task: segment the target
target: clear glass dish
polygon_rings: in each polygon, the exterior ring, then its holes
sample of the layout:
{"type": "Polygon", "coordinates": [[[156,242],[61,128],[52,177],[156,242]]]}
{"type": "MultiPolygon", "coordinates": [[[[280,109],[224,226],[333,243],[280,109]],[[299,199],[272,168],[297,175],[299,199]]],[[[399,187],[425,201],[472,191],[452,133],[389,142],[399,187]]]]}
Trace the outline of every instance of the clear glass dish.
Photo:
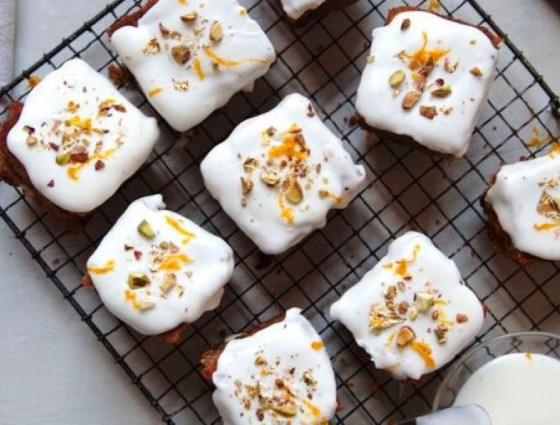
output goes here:
{"type": "Polygon", "coordinates": [[[460,358],[455,363],[447,372],[436,394],[433,404],[433,410],[436,411],[453,406],[458,393],[469,377],[478,369],[490,361],[507,354],[529,352],[535,354],[544,354],[556,359],[560,360],[560,335],[541,332],[523,332],[504,335],[480,344],[466,353],[460,358]]]}

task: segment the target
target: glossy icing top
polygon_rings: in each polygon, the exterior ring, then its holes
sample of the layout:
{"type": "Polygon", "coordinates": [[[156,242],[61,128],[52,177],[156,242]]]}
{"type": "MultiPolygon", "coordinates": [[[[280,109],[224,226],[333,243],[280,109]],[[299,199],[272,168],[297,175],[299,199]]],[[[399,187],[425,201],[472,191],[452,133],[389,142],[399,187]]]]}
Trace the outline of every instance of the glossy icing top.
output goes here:
{"type": "Polygon", "coordinates": [[[112,196],[123,182],[127,179],[145,162],[159,137],[156,119],[147,117],[116,90],[111,83],[82,60],[72,59],[51,73],[31,91],[25,102],[20,118],[8,135],[7,144],[10,151],[24,166],[33,185],[47,199],[64,210],[76,213],[86,213],[92,211],[112,196]]]}
{"type": "Polygon", "coordinates": [[[150,102],[169,124],[179,131],[186,131],[200,123],[215,110],[225,105],[234,94],[243,89],[251,89],[254,81],[266,73],[275,59],[274,48],[261,28],[235,0],[191,0],[187,1],[169,0],[159,0],[139,21],[137,27],[126,26],[116,31],[111,38],[112,44],[136,79],[150,102]]]}
{"type": "Polygon", "coordinates": [[[499,53],[485,33],[474,27],[449,20],[429,12],[419,11],[397,13],[390,24],[374,29],[371,51],[358,89],[356,107],[358,112],[370,127],[409,137],[430,150],[459,157],[467,151],[473,130],[485,103],[499,53]]]}
{"type": "Polygon", "coordinates": [[[417,232],[408,232],[391,243],[386,256],[338,301],[331,306],[331,316],[350,330],[359,345],[369,353],[377,368],[386,370],[399,380],[412,379],[416,380],[446,364],[476,336],[481,329],[483,321],[483,308],[475,294],[465,285],[455,264],[433,245],[427,237],[417,232]]]}
{"type": "Polygon", "coordinates": [[[309,100],[298,94],[292,94],[283,99],[277,107],[268,112],[241,123],[224,142],[215,147],[202,162],[201,169],[206,186],[214,198],[218,200],[224,210],[263,252],[271,254],[281,253],[297,243],[313,230],[325,226],[328,211],[332,208],[345,208],[364,185],[365,173],[363,166],[355,165],[350,156],[344,149],[341,141],[319,118],[309,100]]]}
{"type": "Polygon", "coordinates": [[[183,323],[192,323],[204,313],[217,307],[223,294],[223,288],[233,273],[234,263],[232,250],[223,240],[211,234],[187,219],[173,212],[165,210],[161,195],[153,195],[133,202],[105,237],[87,262],[87,271],[106,308],[119,318],[142,334],[153,335],[164,333],[183,323]]]}

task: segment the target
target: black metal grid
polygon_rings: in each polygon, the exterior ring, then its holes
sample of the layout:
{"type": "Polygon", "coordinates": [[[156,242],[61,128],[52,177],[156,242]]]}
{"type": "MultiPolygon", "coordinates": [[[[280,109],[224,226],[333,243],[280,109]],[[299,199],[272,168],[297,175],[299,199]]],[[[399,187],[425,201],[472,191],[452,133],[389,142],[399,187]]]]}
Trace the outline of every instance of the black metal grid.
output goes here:
{"type": "MultiPolygon", "coordinates": [[[[456,261],[467,283],[490,309],[480,340],[512,331],[538,329],[560,333],[560,291],[557,287],[560,268],[555,264],[543,263],[521,269],[496,251],[489,240],[479,200],[492,173],[502,164],[546,150],[546,144],[534,150],[526,144],[536,126],[543,136],[558,136],[558,123],[551,112],[559,110],[560,101],[526,59],[474,0],[446,0],[439,11],[474,24],[485,24],[504,38],[496,78],[467,156],[451,162],[430,156],[416,149],[378,139],[349,124],[360,74],[368,54],[371,30],[382,24],[389,8],[404,4],[424,5],[424,1],[364,0],[297,30],[285,23],[277,1],[249,0],[241,1],[268,33],[280,57],[266,77],[258,81],[252,94],[240,94],[185,137],[176,134],[161,121],[164,135],[147,164],[89,220],[83,233],[71,234],[13,188],[0,184],[0,215],[62,293],[167,424],[219,423],[219,418],[210,400],[212,386],[200,377],[197,358],[203,349],[222,340],[225,335],[242,331],[292,306],[300,306],[324,338],[335,369],[341,408],[333,423],[378,423],[426,412],[441,378],[437,372],[415,385],[401,385],[375,369],[364,352],[353,343],[348,332],[328,318],[328,307],[382,257],[390,240],[411,227],[424,232],[447,254],[456,261]],[[283,95],[297,90],[313,99],[328,125],[343,136],[348,151],[368,169],[369,185],[346,210],[332,213],[327,228],[314,233],[297,247],[280,256],[265,258],[245,237],[206,192],[197,166],[206,153],[242,120],[273,107],[283,95]],[[79,280],[89,254],[130,201],[145,194],[162,193],[168,206],[227,240],[236,253],[236,269],[219,309],[197,320],[177,346],[168,346],[158,339],[143,337],[120,323],[105,310],[95,293],[80,286],[79,280]]],[[[73,56],[80,56],[102,72],[118,61],[104,34],[106,27],[138,6],[141,0],[116,0],[0,92],[0,100],[24,99],[28,92],[26,76],[46,74],[73,56]]],[[[149,114],[156,115],[139,91],[123,87],[126,96],[149,114]]],[[[2,105],[0,117],[4,118],[7,111],[2,105]]]]}

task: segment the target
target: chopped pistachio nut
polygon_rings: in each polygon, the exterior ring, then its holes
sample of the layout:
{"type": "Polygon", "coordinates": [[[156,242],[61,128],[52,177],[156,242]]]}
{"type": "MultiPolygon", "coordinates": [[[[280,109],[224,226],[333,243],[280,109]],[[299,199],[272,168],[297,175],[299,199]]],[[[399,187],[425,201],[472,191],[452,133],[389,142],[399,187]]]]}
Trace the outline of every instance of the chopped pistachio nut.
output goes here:
{"type": "Polygon", "coordinates": [[[217,20],[212,26],[210,30],[210,39],[215,42],[219,42],[222,41],[224,35],[223,32],[222,25],[217,20]]]}
{"type": "Polygon", "coordinates": [[[417,317],[418,315],[418,311],[417,307],[413,306],[409,308],[408,313],[408,317],[409,315],[410,320],[414,321],[417,317]]]}
{"type": "Polygon", "coordinates": [[[401,323],[405,320],[399,316],[386,310],[379,310],[373,305],[370,311],[369,325],[369,329],[374,331],[379,332],[385,329],[401,323]]]}
{"type": "Polygon", "coordinates": [[[445,85],[435,89],[431,92],[432,96],[439,98],[443,98],[447,97],[452,93],[452,89],[449,85],[445,85]]]}
{"type": "Polygon", "coordinates": [[[560,220],[560,199],[556,198],[552,196],[545,190],[544,190],[539,200],[537,207],[537,212],[542,215],[548,218],[555,220],[560,220]]]}
{"type": "Polygon", "coordinates": [[[183,15],[180,17],[183,22],[188,23],[195,21],[197,19],[198,15],[197,11],[193,11],[183,15]]]}
{"type": "Polygon", "coordinates": [[[422,313],[426,312],[431,308],[433,304],[434,298],[431,294],[423,292],[417,292],[414,297],[415,305],[418,311],[422,313]]]}
{"type": "Polygon", "coordinates": [[[438,343],[441,344],[445,344],[447,341],[446,335],[448,330],[447,328],[440,325],[434,331],[435,334],[438,340],[438,343]]]}
{"type": "Polygon", "coordinates": [[[29,146],[33,146],[37,144],[38,142],[38,141],[37,137],[32,136],[28,136],[26,140],[27,145],[29,146]]]}
{"type": "Polygon", "coordinates": [[[250,158],[250,157],[246,159],[243,164],[244,171],[248,173],[253,171],[257,166],[258,168],[258,161],[254,158],[250,158]]]}
{"type": "Polygon", "coordinates": [[[273,127],[269,127],[266,131],[267,136],[271,137],[275,135],[277,130],[273,127]]]}
{"type": "Polygon", "coordinates": [[[149,310],[155,307],[155,303],[153,301],[147,300],[141,300],[139,303],[138,307],[140,311],[144,311],[149,310]]]}
{"type": "Polygon", "coordinates": [[[150,284],[150,280],[148,276],[144,273],[130,273],[128,277],[128,286],[132,289],[140,289],[150,284]]]}
{"type": "Polygon", "coordinates": [[[373,55],[369,55],[367,58],[367,63],[369,63],[370,64],[375,62],[375,56],[373,55]]]}
{"type": "Polygon", "coordinates": [[[258,366],[263,366],[267,365],[267,363],[266,359],[262,356],[258,355],[260,356],[257,356],[254,363],[258,366]]]}
{"type": "Polygon", "coordinates": [[[317,381],[313,378],[312,374],[308,371],[307,371],[303,373],[303,380],[306,385],[311,386],[316,385],[317,383],[317,381]]]}
{"type": "Polygon", "coordinates": [[[65,165],[69,162],[70,158],[70,154],[67,152],[63,153],[60,153],[55,156],[55,160],[58,165],[65,165]]]}
{"type": "Polygon", "coordinates": [[[274,172],[263,171],[260,175],[260,177],[261,181],[262,181],[269,186],[273,186],[277,185],[280,179],[280,175],[278,173],[274,172]]]}
{"type": "Polygon", "coordinates": [[[302,202],[303,198],[303,191],[299,183],[296,178],[289,178],[286,184],[286,190],[285,195],[287,200],[292,204],[297,205],[302,202]]]}
{"type": "Polygon", "coordinates": [[[244,177],[241,177],[242,194],[244,195],[248,195],[252,190],[254,186],[254,184],[252,180],[248,178],[244,177]]]}
{"type": "Polygon", "coordinates": [[[398,347],[402,348],[404,347],[414,340],[415,336],[415,334],[413,330],[408,326],[404,326],[399,329],[399,330],[397,334],[396,341],[398,347]]]}
{"type": "Polygon", "coordinates": [[[189,84],[187,80],[184,80],[172,79],[173,86],[175,90],[182,92],[187,92],[189,88],[189,84]]]}
{"type": "Polygon", "coordinates": [[[437,112],[436,107],[432,106],[420,106],[419,114],[428,119],[433,119],[437,114],[437,112]]]}
{"type": "Polygon", "coordinates": [[[406,75],[403,70],[398,70],[390,76],[389,81],[390,86],[395,89],[400,87],[404,81],[406,76],[406,75]]]}
{"type": "Polygon", "coordinates": [[[161,47],[157,39],[156,38],[152,38],[142,49],[143,53],[148,55],[157,54],[161,52],[161,47]]]}
{"type": "Polygon", "coordinates": [[[166,273],[164,276],[162,284],[161,283],[160,288],[166,295],[172,289],[176,286],[177,282],[177,278],[175,274],[173,273],[166,273]]]}
{"type": "Polygon", "coordinates": [[[140,234],[148,239],[154,239],[156,235],[153,229],[149,223],[145,220],[144,220],[138,225],[137,229],[140,234]]]}
{"type": "Polygon", "coordinates": [[[185,65],[190,59],[191,55],[191,52],[189,47],[185,45],[177,45],[172,47],[171,52],[172,56],[175,61],[176,62],[181,65],[185,65]]]}
{"type": "Polygon", "coordinates": [[[402,104],[403,109],[408,110],[414,107],[419,100],[422,94],[422,92],[418,90],[414,90],[409,92],[405,95],[403,99],[402,104]]]}
{"type": "Polygon", "coordinates": [[[409,18],[407,18],[403,20],[401,24],[401,30],[408,30],[406,29],[410,28],[411,22],[409,18]]]}
{"type": "Polygon", "coordinates": [[[478,67],[473,67],[470,71],[471,74],[477,77],[479,77],[483,75],[483,74],[482,70],[478,67]]]}

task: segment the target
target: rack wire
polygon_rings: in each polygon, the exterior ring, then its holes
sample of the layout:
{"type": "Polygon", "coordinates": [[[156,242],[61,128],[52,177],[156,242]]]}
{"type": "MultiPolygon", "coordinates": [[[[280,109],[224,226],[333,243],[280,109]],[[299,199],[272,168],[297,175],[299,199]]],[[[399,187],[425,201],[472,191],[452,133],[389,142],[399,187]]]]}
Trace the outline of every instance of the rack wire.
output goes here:
{"type": "MultiPolygon", "coordinates": [[[[253,94],[241,93],[186,136],[175,133],[161,120],[164,136],[146,165],[89,219],[82,233],[72,234],[14,188],[0,184],[0,215],[84,321],[167,424],[214,424],[220,421],[211,399],[212,386],[200,376],[198,357],[203,349],[222,341],[226,335],[240,332],[293,306],[299,306],[321,334],[332,357],[341,408],[333,423],[383,423],[428,411],[441,374],[436,372],[417,384],[401,385],[374,368],[366,354],[354,343],[348,331],[328,318],[328,307],[384,255],[388,242],[409,228],[422,231],[459,265],[466,282],[490,310],[478,341],[518,330],[541,330],[560,333],[559,265],[544,262],[522,269],[497,252],[488,237],[479,200],[490,177],[502,163],[544,152],[549,146],[527,143],[537,135],[542,139],[558,136],[559,123],[554,116],[560,109],[559,99],[517,48],[475,0],[442,0],[439,11],[474,24],[485,24],[503,38],[498,71],[467,156],[450,162],[415,149],[371,136],[351,124],[357,85],[369,51],[371,29],[382,24],[389,8],[410,3],[397,0],[363,0],[297,30],[285,22],[277,1],[247,0],[242,2],[266,31],[277,49],[278,60],[266,77],[258,81],[253,94]],[[272,108],[282,96],[294,91],[309,95],[330,127],[342,135],[352,157],[368,167],[369,185],[346,210],[331,213],[328,225],[285,254],[275,257],[264,257],[234,225],[204,189],[198,165],[207,152],[244,119],[272,108]],[[116,320],[102,305],[96,293],[79,285],[86,261],[105,233],[133,199],[151,193],[162,193],[169,208],[186,216],[228,241],[236,253],[236,269],[220,307],[192,325],[179,344],[171,346],[156,338],[143,337],[116,320]]],[[[0,119],[6,117],[8,103],[25,97],[29,91],[26,80],[31,75],[44,76],[72,57],[80,56],[105,74],[110,65],[119,63],[104,32],[117,19],[138,7],[141,0],[115,0],[0,92],[0,119]]],[[[140,92],[130,87],[119,88],[146,113],[156,115],[140,92]]]]}

